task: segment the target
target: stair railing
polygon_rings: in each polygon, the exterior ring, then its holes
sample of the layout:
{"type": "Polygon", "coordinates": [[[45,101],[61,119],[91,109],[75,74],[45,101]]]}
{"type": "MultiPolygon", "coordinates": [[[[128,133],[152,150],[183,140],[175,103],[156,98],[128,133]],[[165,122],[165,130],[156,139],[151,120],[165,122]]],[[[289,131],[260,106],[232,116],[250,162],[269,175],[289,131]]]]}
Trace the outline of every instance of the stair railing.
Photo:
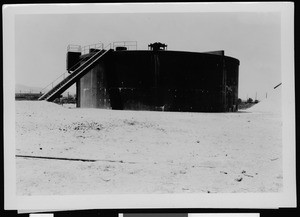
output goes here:
{"type": "MultiPolygon", "coordinates": [[[[43,88],[40,92],[43,93],[48,91],[50,91],[46,89],[52,89],[60,82],[70,75],[68,74],[78,68],[81,64],[81,63],[86,62],[86,60],[93,57],[86,56],[71,67],[65,72],[59,76],[53,81],[43,88]]],[[[83,50],[82,47],[80,45],[76,45],[70,44],[67,46],[67,51],[73,51],[80,52],[84,52],[84,49],[91,48],[102,48],[100,51],[103,50],[103,44],[104,43],[99,43],[95,44],[89,45],[83,47],[83,50]]]]}
{"type": "Polygon", "coordinates": [[[56,86],[56,85],[70,75],[69,74],[69,73],[66,72],[62,74],[53,81],[43,88],[40,92],[41,93],[43,93],[48,91],[50,91],[46,89],[50,88],[48,89],[52,88],[51,89],[56,86]]]}
{"type": "Polygon", "coordinates": [[[82,54],[86,54],[90,53],[90,50],[93,49],[98,49],[103,50],[104,48],[104,47],[103,43],[97,43],[95,44],[94,44],[83,46],[82,51],[81,49],[82,54]]]}
{"type": "MultiPolygon", "coordinates": [[[[53,95],[53,94],[56,90],[60,88],[64,85],[70,80],[75,77],[79,74],[79,72],[83,70],[91,65],[95,58],[96,56],[96,59],[98,54],[99,54],[109,47],[109,50],[111,49],[111,43],[104,47],[105,48],[98,51],[92,56],[88,58],[89,59],[85,62],[91,62],[87,64],[89,65],[87,66],[81,65],[78,67],[76,68],[80,71],[76,73],[72,73],[67,76],[64,76],[68,73],[66,72],[60,76],[44,88],[42,89],[44,90],[50,86],[51,85],[52,87],[52,89],[47,92],[48,93],[43,94],[40,98],[42,98],[51,91],[53,90],[53,93],[49,96],[53,95]],[[60,78],[63,77],[64,77],[58,84],[54,85],[54,82],[60,78]],[[83,69],[78,69],[82,66],[83,66],[83,69]],[[57,86],[58,85],[60,86],[57,86]],[[53,88],[54,87],[54,90],[53,88]]],[[[102,53],[105,54],[107,52],[108,52],[108,49],[106,52],[102,53]]],[[[97,57],[100,58],[101,56],[97,57]]]]}
{"type": "MultiPolygon", "coordinates": [[[[100,47],[100,51],[103,50],[103,43],[96,43],[98,44],[87,45],[82,48],[80,46],[80,50],[82,54],[85,54],[90,53],[90,49],[99,49],[100,47]]],[[[69,73],[70,73],[80,66],[82,64],[80,63],[86,62],[86,60],[90,58],[90,56],[86,56],[71,67],[68,69],[69,73]]]]}
{"type": "Polygon", "coordinates": [[[121,46],[126,47],[129,51],[130,49],[135,50],[137,50],[137,41],[115,41],[117,42],[113,42],[113,49],[114,49],[119,46],[121,46]]]}
{"type": "Polygon", "coordinates": [[[70,52],[68,51],[73,52],[81,52],[81,46],[79,45],[69,44],[67,47],[67,51],[70,52]]]}

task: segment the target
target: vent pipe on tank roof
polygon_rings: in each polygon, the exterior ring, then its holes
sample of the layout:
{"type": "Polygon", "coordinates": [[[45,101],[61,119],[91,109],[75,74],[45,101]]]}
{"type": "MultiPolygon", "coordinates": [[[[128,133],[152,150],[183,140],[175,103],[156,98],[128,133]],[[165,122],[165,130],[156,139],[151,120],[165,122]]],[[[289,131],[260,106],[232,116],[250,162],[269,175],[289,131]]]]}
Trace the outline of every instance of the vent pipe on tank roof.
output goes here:
{"type": "Polygon", "coordinates": [[[165,50],[167,49],[167,45],[159,42],[154,42],[156,43],[152,43],[148,45],[148,49],[153,50],[151,51],[165,50]]]}

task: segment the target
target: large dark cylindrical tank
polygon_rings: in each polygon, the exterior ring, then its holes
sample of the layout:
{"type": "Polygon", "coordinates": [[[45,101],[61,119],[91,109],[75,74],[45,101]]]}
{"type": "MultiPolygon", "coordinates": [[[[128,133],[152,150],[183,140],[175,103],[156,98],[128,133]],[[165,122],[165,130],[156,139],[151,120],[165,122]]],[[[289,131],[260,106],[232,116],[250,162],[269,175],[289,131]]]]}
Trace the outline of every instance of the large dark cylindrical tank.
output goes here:
{"type": "Polygon", "coordinates": [[[239,60],[222,55],[207,53],[186,52],[161,50],[136,51],[122,50],[116,50],[108,53],[100,59],[98,64],[77,83],[78,106],[83,107],[108,108],[115,109],[150,110],[179,111],[210,112],[218,112],[237,111],[238,87],[238,76],[239,60]]]}

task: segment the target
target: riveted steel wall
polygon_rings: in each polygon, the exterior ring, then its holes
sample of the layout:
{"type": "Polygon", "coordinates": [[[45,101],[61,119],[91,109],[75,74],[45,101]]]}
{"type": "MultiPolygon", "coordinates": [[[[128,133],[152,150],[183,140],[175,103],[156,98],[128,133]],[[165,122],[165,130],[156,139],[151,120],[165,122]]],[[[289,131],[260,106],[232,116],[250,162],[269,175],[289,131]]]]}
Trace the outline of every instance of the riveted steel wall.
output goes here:
{"type": "Polygon", "coordinates": [[[80,84],[77,89],[80,107],[110,108],[115,109],[146,110],[181,111],[206,112],[217,112],[236,111],[238,95],[238,75],[239,61],[233,58],[215,54],[173,51],[113,51],[99,61],[99,64],[80,80],[80,84]]]}

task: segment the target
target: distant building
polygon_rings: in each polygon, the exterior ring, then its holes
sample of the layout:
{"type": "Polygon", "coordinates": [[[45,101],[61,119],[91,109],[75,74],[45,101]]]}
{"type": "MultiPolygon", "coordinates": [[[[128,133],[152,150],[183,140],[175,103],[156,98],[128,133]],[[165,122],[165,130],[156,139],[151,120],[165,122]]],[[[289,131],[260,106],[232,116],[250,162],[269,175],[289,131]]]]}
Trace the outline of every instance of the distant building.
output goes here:
{"type": "Polygon", "coordinates": [[[42,94],[40,93],[15,93],[15,100],[38,100],[39,98],[39,96],[40,98],[42,94]]]}

